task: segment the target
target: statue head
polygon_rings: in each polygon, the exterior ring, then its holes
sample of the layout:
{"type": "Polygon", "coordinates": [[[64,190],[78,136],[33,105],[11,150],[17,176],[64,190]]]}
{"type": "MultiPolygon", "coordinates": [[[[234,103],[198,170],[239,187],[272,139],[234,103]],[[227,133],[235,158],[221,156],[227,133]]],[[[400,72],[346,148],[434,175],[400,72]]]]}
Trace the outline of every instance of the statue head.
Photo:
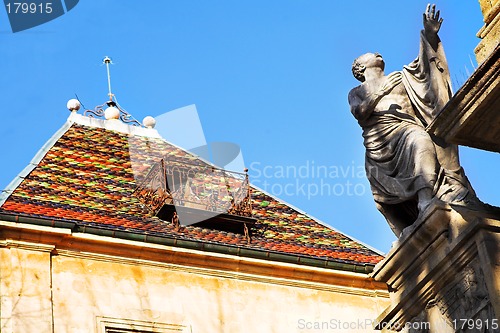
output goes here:
{"type": "Polygon", "coordinates": [[[382,56],[378,53],[367,53],[360,56],[354,60],[352,67],[352,72],[355,78],[363,83],[365,80],[364,72],[366,68],[371,67],[379,67],[384,71],[385,65],[382,56]]]}

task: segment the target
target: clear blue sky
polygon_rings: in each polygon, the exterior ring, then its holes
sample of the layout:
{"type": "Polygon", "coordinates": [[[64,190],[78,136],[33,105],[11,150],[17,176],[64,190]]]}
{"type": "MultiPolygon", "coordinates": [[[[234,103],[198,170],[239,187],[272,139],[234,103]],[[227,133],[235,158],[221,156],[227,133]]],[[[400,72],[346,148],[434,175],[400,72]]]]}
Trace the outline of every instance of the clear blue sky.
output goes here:
{"type": "MultiPolygon", "coordinates": [[[[363,176],[364,154],[360,128],[349,112],[346,93],[357,84],[351,73],[351,64],[354,58],[368,51],[378,51],[386,58],[386,72],[398,70],[416,57],[425,1],[256,0],[248,1],[177,0],[153,1],[82,1],[73,10],[55,20],[29,30],[13,34],[9,27],[5,10],[0,9],[0,113],[1,161],[0,188],[4,188],[27,164],[44,143],[65,121],[69,113],[65,108],[66,102],[77,94],[87,109],[103,103],[107,97],[106,71],[100,62],[105,55],[111,56],[115,64],[112,68],[113,89],[121,105],[139,120],[148,115],[157,116],[176,108],[196,103],[207,141],[225,141],[239,144],[254,183],[262,187],[265,180],[269,191],[345,233],[386,252],[395,238],[374,205],[367,181],[363,176]],[[303,172],[293,179],[293,171],[303,172]],[[312,175],[313,170],[320,171],[320,175],[312,175]]],[[[476,66],[473,51],[479,40],[474,36],[482,25],[479,3],[474,0],[447,0],[436,3],[444,18],[441,34],[456,90],[476,66]]],[[[480,198],[491,204],[500,205],[499,155],[463,147],[461,151],[462,163],[480,198]]]]}

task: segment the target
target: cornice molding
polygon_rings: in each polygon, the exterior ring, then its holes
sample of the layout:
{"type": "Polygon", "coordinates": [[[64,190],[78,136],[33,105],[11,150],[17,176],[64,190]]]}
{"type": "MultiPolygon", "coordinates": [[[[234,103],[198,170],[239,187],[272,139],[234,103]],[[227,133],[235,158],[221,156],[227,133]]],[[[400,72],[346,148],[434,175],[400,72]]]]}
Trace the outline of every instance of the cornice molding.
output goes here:
{"type": "Polygon", "coordinates": [[[55,245],[49,245],[45,244],[28,242],[8,239],[9,240],[0,240],[0,248],[16,248],[20,249],[27,250],[42,252],[46,252],[50,253],[51,252],[55,249],[55,245]]]}
{"type": "Polygon", "coordinates": [[[348,294],[372,297],[389,298],[385,283],[378,282],[364,274],[296,264],[279,262],[177,247],[82,233],[72,233],[70,230],[19,223],[0,221],[0,234],[3,239],[0,243],[11,246],[19,246],[23,244],[34,251],[45,250],[61,256],[114,263],[154,267],[193,274],[281,285],[348,294]],[[34,244],[31,248],[27,244],[34,244]]]}

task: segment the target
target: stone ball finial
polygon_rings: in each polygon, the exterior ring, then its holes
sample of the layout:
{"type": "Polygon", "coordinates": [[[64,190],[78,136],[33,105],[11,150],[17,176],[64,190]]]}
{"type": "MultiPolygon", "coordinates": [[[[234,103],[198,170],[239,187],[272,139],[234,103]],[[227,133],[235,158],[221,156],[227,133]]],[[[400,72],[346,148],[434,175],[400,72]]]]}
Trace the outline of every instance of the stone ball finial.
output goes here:
{"type": "Polygon", "coordinates": [[[77,112],[80,108],[81,107],[81,103],[76,99],[70,99],[67,103],[67,107],[69,111],[73,112],[77,112]]]}
{"type": "Polygon", "coordinates": [[[120,115],[120,112],[117,107],[111,106],[104,111],[105,118],[106,120],[119,119],[120,115]]]}
{"type": "Polygon", "coordinates": [[[154,128],[156,124],[156,119],[151,116],[146,116],[143,120],[143,125],[148,128],[154,128]]]}

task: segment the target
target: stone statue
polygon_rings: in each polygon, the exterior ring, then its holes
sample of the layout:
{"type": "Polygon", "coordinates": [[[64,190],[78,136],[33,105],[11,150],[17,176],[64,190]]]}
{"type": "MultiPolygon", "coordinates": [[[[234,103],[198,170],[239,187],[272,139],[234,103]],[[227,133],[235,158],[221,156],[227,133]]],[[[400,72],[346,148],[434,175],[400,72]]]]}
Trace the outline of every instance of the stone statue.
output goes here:
{"type": "Polygon", "coordinates": [[[367,53],[357,58],[352,66],[353,76],[363,83],[351,90],[348,97],[351,111],[362,128],[366,154],[365,167],[377,208],[385,217],[394,233],[399,236],[404,228],[412,224],[427,207],[434,197],[449,203],[466,203],[476,196],[459,163],[457,146],[448,144],[441,139],[427,133],[425,129],[448,101],[452,94],[449,74],[445,56],[438,33],[443,20],[434,5],[428,5],[423,17],[423,29],[421,33],[420,51],[417,59],[399,71],[384,75],[384,60],[379,53],[367,53]]]}

